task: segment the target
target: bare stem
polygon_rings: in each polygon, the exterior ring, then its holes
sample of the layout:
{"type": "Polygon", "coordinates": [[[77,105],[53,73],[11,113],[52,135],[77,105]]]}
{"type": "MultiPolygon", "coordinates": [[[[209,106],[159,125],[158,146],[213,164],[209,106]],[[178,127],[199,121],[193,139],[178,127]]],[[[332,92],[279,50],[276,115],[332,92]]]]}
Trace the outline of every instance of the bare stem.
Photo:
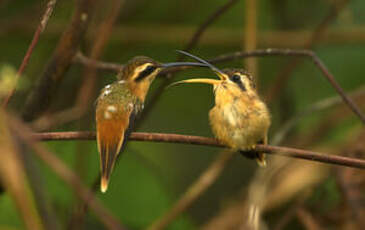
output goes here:
{"type": "Polygon", "coordinates": [[[327,68],[321,60],[313,51],[309,50],[303,50],[281,49],[260,49],[255,51],[247,52],[237,52],[229,54],[222,55],[208,61],[213,63],[233,60],[241,58],[249,57],[264,56],[290,56],[305,57],[309,57],[315,65],[322,73],[326,79],[327,79],[343,100],[355,114],[359,117],[361,121],[365,124],[365,116],[360,110],[356,104],[346,95],[344,91],[340,86],[335,79],[333,75],[327,68]]]}
{"type": "MultiPolygon", "coordinates": [[[[340,165],[354,168],[365,169],[365,160],[356,158],[346,157],[321,153],[312,151],[293,148],[265,145],[256,145],[255,151],[286,156],[289,157],[303,159],[311,161],[315,161],[329,164],[340,165]]],[[[224,145],[220,144],[217,139],[198,136],[192,136],[176,134],[152,133],[135,132],[130,135],[130,140],[139,141],[161,142],[178,143],[197,145],[201,145],[219,147],[224,147],[224,145]]],[[[95,140],[95,132],[87,132],[78,131],[74,132],[57,132],[35,133],[32,134],[32,138],[42,141],[61,140],[95,140]]]]}
{"type": "Polygon", "coordinates": [[[183,212],[191,206],[191,204],[199,198],[216,180],[221,173],[228,162],[233,156],[233,152],[229,151],[222,151],[212,163],[187,190],[182,196],[165,215],[155,221],[151,226],[146,229],[149,230],[160,230],[165,228],[175,219],[183,212]]]}
{"type": "Polygon", "coordinates": [[[42,145],[37,142],[33,137],[33,135],[28,127],[20,121],[16,119],[9,116],[10,126],[15,134],[26,144],[31,147],[38,156],[41,159],[51,168],[53,169],[56,174],[72,187],[75,192],[83,202],[87,203],[91,209],[95,212],[96,216],[101,220],[108,229],[115,230],[120,230],[124,229],[116,218],[112,214],[109,210],[105,208],[102,204],[87,187],[85,187],[80,178],[71,171],[61,160],[56,157],[56,155],[49,151],[42,145]]]}
{"type": "Polygon", "coordinates": [[[123,67],[123,65],[115,63],[111,63],[99,61],[91,58],[86,57],[83,53],[79,52],[74,56],[73,62],[80,63],[87,66],[91,66],[98,69],[103,70],[115,72],[119,72],[123,67]]]}
{"type": "Polygon", "coordinates": [[[74,56],[77,52],[80,43],[83,39],[89,23],[94,8],[97,4],[97,0],[80,0],[76,2],[76,8],[71,21],[61,37],[53,54],[37,84],[29,96],[23,110],[22,117],[25,121],[31,121],[39,117],[49,106],[58,88],[59,84],[62,80],[71,63],[74,56]]]}
{"type": "Polygon", "coordinates": [[[28,63],[32,53],[35,47],[39,40],[40,35],[44,30],[52,13],[57,1],[58,0],[50,0],[47,5],[46,9],[36,30],[33,36],[33,38],[31,42],[20,66],[15,77],[15,82],[14,86],[9,92],[6,98],[4,99],[3,104],[3,108],[6,108],[12,96],[15,92],[17,83],[18,82],[20,77],[23,73],[28,63]]]}

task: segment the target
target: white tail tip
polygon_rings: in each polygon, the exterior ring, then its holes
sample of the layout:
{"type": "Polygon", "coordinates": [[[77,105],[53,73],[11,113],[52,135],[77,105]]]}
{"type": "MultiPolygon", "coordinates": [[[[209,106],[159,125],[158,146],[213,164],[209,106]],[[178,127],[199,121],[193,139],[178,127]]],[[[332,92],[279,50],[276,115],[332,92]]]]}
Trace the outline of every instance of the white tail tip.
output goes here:
{"type": "Polygon", "coordinates": [[[104,178],[102,178],[101,181],[101,192],[104,193],[107,191],[108,187],[108,180],[104,178]]]}

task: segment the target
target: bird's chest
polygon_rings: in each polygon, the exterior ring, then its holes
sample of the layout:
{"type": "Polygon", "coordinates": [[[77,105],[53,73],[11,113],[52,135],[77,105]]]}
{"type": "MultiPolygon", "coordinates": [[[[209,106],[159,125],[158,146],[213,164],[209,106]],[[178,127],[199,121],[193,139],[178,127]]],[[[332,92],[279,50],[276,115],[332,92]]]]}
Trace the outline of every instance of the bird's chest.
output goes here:
{"type": "Polygon", "coordinates": [[[257,142],[257,139],[260,139],[262,135],[262,130],[266,129],[267,123],[262,115],[262,109],[248,103],[244,103],[241,101],[233,102],[223,105],[218,103],[210,112],[210,119],[212,130],[216,137],[226,144],[234,148],[237,148],[243,146],[251,145],[257,142]]]}

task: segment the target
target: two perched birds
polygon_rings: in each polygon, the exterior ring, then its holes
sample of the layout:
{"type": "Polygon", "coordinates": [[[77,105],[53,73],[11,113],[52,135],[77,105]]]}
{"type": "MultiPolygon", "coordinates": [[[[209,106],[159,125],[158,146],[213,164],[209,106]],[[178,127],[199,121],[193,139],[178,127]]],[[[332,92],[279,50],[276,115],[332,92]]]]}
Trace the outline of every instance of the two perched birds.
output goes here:
{"type": "Polygon", "coordinates": [[[117,81],[105,87],[98,98],[96,108],[97,139],[98,149],[100,154],[101,176],[101,192],[107,191],[110,176],[119,153],[122,151],[127,139],[133,128],[133,125],[138,115],[143,109],[144,101],[149,89],[150,85],[156,76],[165,68],[181,66],[198,66],[211,68],[218,76],[221,80],[207,79],[192,79],[180,81],[172,84],[189,83],[205,83],[213,85],[215,97],[215,106],[209,111],[210,124],[213,132],[219,141],[232,149],[232,151],[239,151],[248,157],[255,158],[260,166],[266,166],[265,155],[262,153],[255,153],[252,155],[249,151],[254,149],[256,144],[267,144],[267,134],[270,124],[270,115],[266,105],[262,102],[257,94],[254,81],[251,75],[242,69],[230,69],[220,70],[214,66],[202,59],[193,55],[183,51],[178,51],[197,60],[199,63],[191,62],[180,62],[161,64],[147,57],[135,57],[127,63],[117,77],[117,81]]]}

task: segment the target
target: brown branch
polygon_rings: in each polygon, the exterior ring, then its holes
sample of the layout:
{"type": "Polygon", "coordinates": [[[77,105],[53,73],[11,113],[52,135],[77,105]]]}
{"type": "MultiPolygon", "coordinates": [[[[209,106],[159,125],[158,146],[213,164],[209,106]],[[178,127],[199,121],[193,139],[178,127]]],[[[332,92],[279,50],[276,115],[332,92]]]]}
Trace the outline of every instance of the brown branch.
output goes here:
{"type": "Polygon", "coordinates": [[[34,195],[31,190],[27,179],[27,174],[22,161],[18,146],[18,141],[13,136],[8,124],[8,120],[2,109],[0,109],[0,152],[1,150],[0,158],[1,162],[7,162],[4,164],[0,164],[0,180],[2,185],[14,203],[17,210],[24,223],[25,229],[37,229],[42,230],[47,229],[47,225],[43,222],[39,211],[39,207],[37,208],[34,195]]]}
{"type": "MultiPolygon", "coordinates": [[[[321,60],[316,54],[316,53],[310,50],[304,50],[282,49],[272,49],[261,49],[252,51],[244,52],[237,52],[226,54],[220,55],[216,57],[209,60],[209,62],[213,63],[224,62],[230,61],[242,58],[256,57],[275,56],[284,56],[305,57],[309,57],[314,64],[321,72],[328,81],[341,97],[343,100],[349,107],[360,119],[365,124],[365,116],[354,102],[346,95],[344,91],[341,87],[337,82],[332,74],[321,60]]],[[[102,68],[107,63],[101,63],[102,68]]],[[[173,71],[177,71],[182,69],[174,69],[173,71]]],[[[162,89],[159,91],[163,91],[162,89]]]]}
{"type": "Polygon", "coordinates": [[[115,63],[104,62],[100,61],[90,58],[86,57],[85,55],[80,52],[78,52],[75,56],[73,60],[73,62],[82,64],[87,66],[91,66],[98,69],[103,70],[115,72],[120,72],[120,71],[123,67],[123,65],[115,63]]]}
{"type": "MultiPolygon", "coordinates": [[[[312,114],[329,109],[329,108],[334,107],[339,105],[343,105],[343,101],[340,96],[336,95],[328,98],[323,99],[314,103],[300,111],[294,115],[289,120],[285,121],[278,131],[272,136],[271,140],[271,144],[276,145],[280,144],[294,127],[304,118],[312,114]]],[[[365,95],[365,85],[347,94],[349,97],[358,102],[360,98],[365,95]]]]}
{"type": "MultiPolygon", "coordinates": [[[[349,107],[360,119],[365,124],[365,116],[354,102],[346,95],[344,91],[335,79],[333,75],[327,68],[321,60],[316,54],[316,53],[310,50],[304,50],[282,49],[272,49],[262,49],[246,52],[237,52],[226,54],[220,55],[208,61],[212,63],[225,62],[230,61],[242,58],[256,57],[275,56],[284,56],[305,57],[309,57],[314,64],[321,72],[328,81],[341,97],[343,100],[349,107]]],[[[173,71],[177,71],[182,69],[174,69],[173,71]]],[[[106,65],[103,62],[101,66],[106,65]]],[[[152,98],[151,102],[155,101],[152,98]]],[[[158,91],[163,91],[162,89],[158,91]]]]}
{"type": "Polygon", "coordinates": [[[228,0],[224,5],[219,8],[208,17],[199,27],[195,32],[191,39],[188,43],[183,50],[188,51],[192,50],[198,43],[203,34],[212,23],[216,21],[219,17],[234,5],[239,0],[228,0]]]}
{"type": "MultiPolygon", "coordinates": [[[[257,10],[259,3],[259,1],[253,0],[246,0],[245,3],[245,21],[244,30],[245,32],[243,36],[243,51],[251,51],[257,49],[257,20],[259,12],[257,10]]],[[[256,83],[258,83],[259,76],[258,75],[257,60],[255,59],[246,59],[244,63],[246,68],[255,78],[256,83]]]]}
{"type": "Polygon", "coordinates": [[[312,214],[302,207],[301,207],[296,210],[296,215],[298,219],[303,225],[306,230],[319,230],[323,229],[320,225],[316,219],[312,214]]]}
{"type": "Polygon", "coordinates": [[[222,151],[217,157],[210,165],[199,177],[187,190],[182,196],[165,215],[164,215],[152,223],[146,230],[160,230],[165,228],[178,216],[187,209],[214,183],[221,173],[228,162],[233,156],[233,152],[229,151],[222,151]]]}
{"type": "MultiPolygon", "coordinates": [[[[92,48],[90,52],[90,57],[95,60],[99,59],[102,55],[105,47],[111,36],[113,29],[113,27],[119,15],[120,9],[125,0],[112,0],[108,3],[104,4],[104,7],[108,9],[105,14],[103,19],[99,24],[94,35],[94,39],[92,48]]],[[[96,95],[96,87],[100,78],[97,77],[97,68],[91,65],[92,66],[84,66],[83,81],[77,95],[76,102],[73,107],[76,110],[80,110],[79,117],[73,117],[77,119],[84,115],[92,107],[92,102],[96,95]]],[[[84,224],[84,220],[89,208],[85,202],[77,202],[75,209],[79,210],[72,213],[68,227],[69,230],[78,229],[82,229],[84,224]]],[[[86,175],[87,156],[83,154],[76,157],[76,166],[75,170],[79,176],[86,175]]],[[[90,125],[88,121],[84,120],[80,122],[80,128],[86,128],[90,125]]],[[[79,142],[78,147],[82,150],[85,145],[79,142]]],[[[96,193],[96,190],[91,191],[96,193]]]]}
{"type": "Polygon", "coordinates": [[[9,92],[2,104],[3,108],[6,108],[12,96],[15,92],[17,83],[18,82],[20,77],[23,73],[27,65],[35,47],[39,40],[40,35],[44,30],[52,13],[57,1],[58,0],[50,0],[47,5],[46,9],[36,30],[33,36],[33,38],[31,42],[20,66],[15,77],[15,82],[14,86],[9,92]]]}
{"type": "MultiPolygon", "coordinates": [[[[303,47],[306,49],[311,49],[318,40],[323,36],[331,22],[335,19],[341,10],[345,8],[349,0],[344,0],[337,4],[333,4],[330,11],[327,15],[315,29],[311,36],[306,42],[303,47]]],[[[296,67],[300,64],[299,60],[292,60],[287,64],[275,78],[275,82],[274,82],[272,87],[267,91],[266,97],[268,101],[273,99],[275,95],[277,95],[286,85],[287,81],[296,67]]]]}
{"type": "Polygon", "coordinates": [[[229,54],[222,55],[208,61],[213,63],[233,60],[239,58],[261,56],[290,56],[305,57],[309,57],[316,67],[321,71],[324,76],[330,83],[337,92],[342,98],[343,100],[355,114],[359,117],[361,121],[365,124],[365,116],[360,110],[356,104],[346,95],[344,91],[337,82],[331,72],[327,68],[321,60],[313,51],[309,50],[303,50],[281,49],[264,49],[260,50],[257,50],[249,52],[237,52],[229,54]]]}
{"type": "MultiPolygon", "coordinates": [[[[189,51],[195,47],[197,45],[203,34],[213,22],[217,20],[220,16],[234,5],[238,0],[228,0],[227,3],[220,7],[200,25],[192,37],[190,41],[186,46],[184,49],[185,51],[189,51]]],[[[164,80],[156,90],[155,94],[151,96],[150,102],[146,105],[144,110],[140,118],[138,123],[136,124],[136,128],[138,128],[143,122],[144,118],[148,115],[152,108],[157,102],[161,96],[165,87],[169,85],[172,81],[171,74],[167,74],[166,72],[164,73],[166,77],[164,80]]],[[[180,55],[177,60],[180,61],[184,59],[184,57],[180,55]]]]}
{"type": "Polygon", "coordinates": [[[58,86],[69,67],[80,43],[83,38],[87,28],[91,17],[92,8],[96,5],[97,0],[80,0],[75,2],[77,3],[76,10],[68,27],[63,34],[51,59],[45,68],[44,72],[34,89],[29,96],[23,111],[22,116],[25,121],[32,121],[48,108],[54,95],[55,95],[58,86]]]}
{"type": "MultiPolygon", "coordinates": [[[[293,148],[264,145],[259,144],[256,147],[255,151],[263,152],[271,154],[275,154],[290,157],[325,163],[350,167],[354,168],[365,169],[365,160],[363,159],[353,158],[340,156],[321,153],[312,151],[293,148]]],[[[217,139],[198,136],[192,136],[176,134],[153,133],[133,132],[129,139],[135,141],[165,142],[197,145],[201,145],[219,147],[224,147],[224,145],[220,144],[217,139]]],[[[55,132],[35,133],[31,134],[33,138],[40,141],[71,140],[95,140],[95,132],[83,132],[55,132]]]]}
{"type": "Polygon", "coordinates": [[[51,168],[52,168],[57,175],[64,180],[67,184],[71,186],[75,192],[83,201],[89,205],[89,206],[108,229],[115,230],[120,230],[124,229],[116,218],[112,214],[109,210],[104,207],[103,205],[94,195],[88,188],[84,186],[80,178],[73,173],[66,165],[51,152],[47,150],[44,146],[38,143],[35,140],[31,131],[25,124],[18,120],[9,116],[10,126],[13,132],[27,145],[31,147],[38,156],[40,158],[51,168]]]}
{"type": "MultiPolygon", "coordinates": [[[[210,25],[216,20],[225,12],[239,0],[229,0],[228,2],[219,8],[203,22],[200,26],[194,33],[190,40],[183,50],[188,51],[189,51],[194,47],[196,46],[203,34],[210,25]]],[[[119,64],[113,63],[108,63],[99,61],[86,57],[81,53],[80,52],[75,56],[73,61],[79,63],[86,65],[90,65],[103,70],[119,72],[123,67],[124,66],[119,64]]],[[[166,74],[170,72],[169,71],[164,73],[166,74]]],[[[174,70],[176,70],[175,67],[174,70]]]]}

